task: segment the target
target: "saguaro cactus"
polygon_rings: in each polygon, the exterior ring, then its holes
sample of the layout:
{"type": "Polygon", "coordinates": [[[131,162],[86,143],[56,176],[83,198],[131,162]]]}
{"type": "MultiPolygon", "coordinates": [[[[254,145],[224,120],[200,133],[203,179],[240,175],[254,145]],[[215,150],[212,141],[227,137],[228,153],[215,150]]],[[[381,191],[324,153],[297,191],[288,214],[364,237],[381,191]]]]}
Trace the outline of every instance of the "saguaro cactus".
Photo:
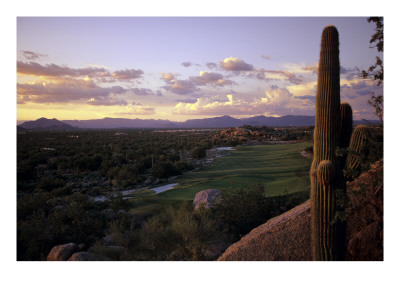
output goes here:
{"type": "Polygon", "coordinates": [[[346,162],[346,169],[348,170],[352,170],[356,171],[360,167],[360,163],[361,159],[360,158],[361,154],[365,151],[365,144],[367,140],[369,132],[368,131],[368,127],[364,125],[358,125],[354,130],[353,134],[352,134],[349,147],[350,149],[346,162]]]}
{"type": "Polygon", "coordinates": [[[352,110],[351,106],[347,103],[341,103],[340,106],[340,116],[339,137],[339,145],[337,145],[341,148],[347,148],[349,145],[350,140],[352,132],[353,121],[352,116],[352,110]]]}
{"type": "Polygon", "coordinates": [[[312,204],[311,215],[312,213],[312,247],[314,260],[335,260],[340,259],[338,251],[337,238],[338,231],[337,224],[333,221],[336,211],[335,186],[335,174],[339,174],[338,165],[335,153],[336,148],[339,144],[340,116],[340,74],[339,51],[339,38],[337,29],[333,26],[326,26],[323,31],[321,41],[318,81],[316,101],[316,109],[314,139],[314,156],[310,171],[311,189],[310,196],[312,204]]]}

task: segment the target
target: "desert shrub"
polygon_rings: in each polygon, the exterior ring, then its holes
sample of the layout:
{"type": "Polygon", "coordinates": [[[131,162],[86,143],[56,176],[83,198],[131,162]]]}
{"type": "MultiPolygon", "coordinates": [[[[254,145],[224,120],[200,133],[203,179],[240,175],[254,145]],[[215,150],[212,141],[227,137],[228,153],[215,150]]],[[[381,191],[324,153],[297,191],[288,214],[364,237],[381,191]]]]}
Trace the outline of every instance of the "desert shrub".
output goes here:
{"type": "Polygon", "coordinates": [[[115,211],[122,210],[126,210],[130,209],[130,203],[128,199],[123,197],[121,193],[117,193],[117,195],[111,195],[110,198],[105,201],[109,208],[111,208],[115,210],[115,211]]]}
{"type": "Polygon", "coordinates": [[[162,161],[158,162],[154,165],[152,173],[154,177],[161,178],[165,178],[171,176],[173,176],[179,174],[179,172],[177,171],[172,163],[168,161],[162,161]]]}
{"type": "Polygon", "coordinates": [[[221,234],[217,231],[214,222],[204,213],[193,212],[192,203],[184,203],[178,208],[169,207],[166,211],[149,219],[142,229],[139,234],[139,246],[136,250],[137,255],[136,259],[153,260],[198,260],[211,259],[203,251],[207,246],[209,241],[219,238],[221,234]]]}
{"type": "Polygon", "coordinates": [[[253,185],[250,185],[247,189],[241,187],[230,191],[224,190],[222,193],[222,198],[211,206],[212,218],[219,221],[223,229],[236,237],[247,233],[256,226],[266,221],[266,217],[268,214],[266,202],[266,198],[264,196],[264,187],[260,184],[253,185]]]}
{"type": "Polygon", "coordinates": [[[44,178],[43,180],[42,178],[37,186],[37,187],[39,190],[43,190],[49,192],[55,189],[57,189],[62,187],[65,185],[65,181],[63,179],[59,178],[51,179],[53,178],[44,178]]]}
{"type": "Polygon", "coordinates": [[[370,127],[369,130],[369,137],[367,140],[366,146],[368,150],[364,160],[364,164],[363,171],[367,171],[369,168],[371,163],[374,163],[382,158],[383,158],[383,138],[384,140],[383,132],[383,128],[381,127],[370,127]]]}
{"type": "Polygon", "coordinates": [[[194,169],[193,165],[186,161],[179,160],[174,162],[174,167],[177,172],[182,173],[184,171],[189,171],[194,169]]]}
{"type": "Polygon", "coordinates": [[[17,260],[44,260],[48,252],[51,248],[51,240],[47,223],[46,215],[44,210],[37,210],[24,220],[18,221],[17,224],[17,260]]]}
{"type": "Polygon", "coordinates": [[[233,240],[237,240],[242,236],[246,234],[254,228],[264,223],[271,218],[276,216],[302,203],[309,198],[308,191],[290,194],[286,193],[282,195],[266,197],[264,194],[264,188],[262,184],[249,185],[246,189],[242,187],[228,191],[223,191],[222,198],[211,206],[210,210],[211,218],[217,222],[221,229],[231,236],[233,240]]]}
{"type": "Polygon", "coordinates": [[[106,222],[102,215],[98,206],[84,195],[75,194],[56,201],[54,199],[50,202],[44,197],[33,197],[25,203],[20,201],[18,206],[17,235],[17,260],[38,260],[45,259],[53,246],[70,242],[90,244],[101,237],[103,235],[106,222]],[[26,211],[30,208],[33,211],[26,211]]]}
{"type": "Polygon", "coordinates": [[[192,158],[198,158],[196,159],[203,158],[206,156],[206,148],[205,148],[201,146],[197,146],[193,148],[192,148],[190,152],[192,158]]]}

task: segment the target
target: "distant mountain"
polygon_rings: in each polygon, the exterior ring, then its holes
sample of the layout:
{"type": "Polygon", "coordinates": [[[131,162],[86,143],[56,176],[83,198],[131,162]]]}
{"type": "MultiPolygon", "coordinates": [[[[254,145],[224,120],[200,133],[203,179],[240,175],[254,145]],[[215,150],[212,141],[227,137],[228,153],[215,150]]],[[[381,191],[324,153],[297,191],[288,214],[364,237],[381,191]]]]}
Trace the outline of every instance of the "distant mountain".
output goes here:
{"type": "Polygon", "coordinates": [[[314,125],[315,120],[315,116],[308,116],[290,115],[279,117],[268,117],[260,115],[255,117],[240,119],[245,124],[243,125],[260,126],[280,127],[297,126],[310,126],[314,125]]]}
{"type": "Polygon", "coordinates": [[[72,130],[77,129],[72,126],[58,120],[54,118],[53,119],[41,118],[34,121],[28,121],[23,123],[19,125],[20,128],[34,130],[72,130]]]}
{"type": "Polygon", "coordinates": [[[367,125],[375,125],[375,126],[380,124],[380,121],[378,120],[353,120],[353,126],[362,125],[360,124],[367,125]]]}
{"type": "Polygon", "coordinates": [[[226,116],[219,117],[200,119],[196,119],[188,120],[184,122],[176,124],[180,127],[189,128],[212,128],[233,127],[242,126],[243,122],[239,119],[238,119],[228,116],[224,115],[226,116]]]}
{"type": "Polygon", "coordinates": [[[122,128],[172,128],[176,127],[176,123],[172,122],[168,120],[140,119],[111,118],[102,118],[104,119],[80,120],[63,120],[63,122],[72,126],[83,128],[103,129],[107,128],[111,129],[122,128]]]}
{"type": "MultiPolygon", "coordinates": [[[[88,129],[106,129],[129,128],[219,128],[236,127],[245,125],[274,127],[305,126],[313,126],[315,121],[315,116],[306,116],[290,115],[279,117],[267,117],[262,115],[248,118],[239,119],[224,115],[226,116],[201,119],[193,119],[182,122],[173,122],[168,120],[152,119],[136,119],[114,118],[109,118],[86,120],[62,120],[41,118],[35,121],[31,121],[25,122],[19,125],[21,128],[39,130],[59,130],[88,129]]],[[[376,125],[380,122],[376,120],[354,120],[353,125],[365,124],[368,125],[372,124],[376,125]]]]}

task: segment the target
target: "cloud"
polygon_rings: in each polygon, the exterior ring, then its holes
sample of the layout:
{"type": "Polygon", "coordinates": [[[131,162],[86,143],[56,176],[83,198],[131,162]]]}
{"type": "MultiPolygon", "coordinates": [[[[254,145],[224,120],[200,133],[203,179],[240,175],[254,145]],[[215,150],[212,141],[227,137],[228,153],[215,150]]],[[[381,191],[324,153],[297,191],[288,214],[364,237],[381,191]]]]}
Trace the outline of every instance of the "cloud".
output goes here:
{"type": "Polygon", "coordinates": [[[315,103],[316,101],[316,95],[306,95],[302,96],[295,96],[295,98],[305,100],[309,100],[313,102],[311,103],[315,103]]]}
{"type": "Polygon", "coordinates": [[[149,89],[145,88],[134,88],[130,89],[130,90],[137,95],[141,96],[152,95],[153,93],[153,91],[149,89]]]}
{"type": "Polygon", "coordinates": [[[317,76],[318,72],[318,67],[319,67],[318,63],[314,63],[305,67],[303,67],[303,70],[310,71],[314,74],[316,74],[317,76]]]}
{"type": "Polygon", "coordinates": [[[125,100],[120,100],[110,97],[97,97],[95,98],[90,98],[89,100],[85,101],[85,104],[96,106],[116,106],[114,105],[124,106],[128,104],[125,100]]]}
{"type": "MultiPolygon", "coordinates": [[[[347,75],[346,78],[346,79],[351,80],[355,78],[360,77],[361,72],[359,68],[358,67],[348,68],[341,66],[340,69],[340,74],[343,75],[347,75]]],[[[319,67],[318,63],[314,63],[312,64],[302,68],[303,70],[312,72],[312,74],[317,75],[318,75],[318,67],[319,67]]]]}
{"type": "Polygon", "coordinates": [[[40,64],[36,62],[29,62],[17,61],[17,70],[18,74],[34,76],[35,80],[17,84],[17,104],[24,104],[28,102],[41,103],[63,103],[76,102],[85,103],[91,105],[128,105],[125,100],[116,99],[115,97],[130,92],[140,96],[152,95],[154,94],[150,89],[137,87],[129,88],[124,87],[117,84],[108,84],[119,81],[124,82],[140,78],[143,74],[143,70],[130,69],[118,70],[111,73],[102,67],[73,68],[66,66],[62,66],[55,64],[40,64]],[[107,83],[107,86],[101,86],[100,83],[107,83]]]}
{"type": "Polygon", "coordinates": [[[173,114],[190,115],[262,115],[274,115],[301,114],[312,115],[315,111],[315,107],[313,101],[305,97],[301,99],[296,98],[285,88],[280,88],[272,85],[265,90],[265,96],[248,97],[244,96],[235,96],[231,94],[226,95],[226,98],[210,97],[201,97],[197,98],[197,101],[180,101],[175,106],[173,110],[173,114]]]}
{"type": "Polygon", "coordinates": [[[232,71],[250,71],[254,69],[254,68],[252,65],[245,62],[242,59],[231,57],[227,58],[226,58],[222,61],[220,61],[220,65],[222,69],[232,71]]]}
{"type": "Polygon", "coordinates": [[[188,67],[192,65],[192,63],[190,62],[184,62],[181,64],[185,67],[188,67]]]}
{"type": "Polygon", "coordinates": [[[176,99],[175,102],[186,103],[190,103],[192,104],[197,102],[198,100],[199,99],[192,98],[189,98],[185,99],[176,99]]]}
{"type": "Polygon", "coordinates": [[[340,70],[340,74],[347,75],[346,78],[348,80],[353,80],[355,78],[360,78],[361,76],[361,72],[359,68],[357,67],[350,68],[346,68],[342,66],[341,66],[340,70]]]}
{"type": "Polygon", "coordinates": [[[218,86],[231,85],[235,83],[233,81],[224,79],[222,75],[218,73],[201,71],[199,76],[192,77],[188,78],[196,85],[199,86],[210,84],[214,86],[218,86]]]}
{"type": "Polygon", "coordinates": [[[206,62],[206,66],[210,69],[214,69],[218,67],[219,66],[215,63],[211,62],[207,63],[206,62]]]}
{"type": "Polygon", "coordinates": [[[38,59],[42,57],[46,57],[48,55],[37,53],[38,52],[28,51],[22,51],[23,56],[27,59],[32,60],[38,59]]]}
{"type": "Polygon", "coordinates": [[[132,105],[130,105],[126,106],[125,111],[119,112],[114,113],[114,115],[124,116],[141,115],[151,115],[155,114],[155,108],[153,107],[144,107],[140,105],[132,103],[132,105]],[[134,106],[137,105],[139,106],[134,106]]]}
{"type": "Polygon", "coordinates": [[[112,73],[111,74],[112,77],[119,80],[129,80],[136,79],[140,78],[143,73],[143,71],[139,69],[140,70],[130,69],[127,69],[123,70],[119,70],[112,73]]]}
{"type": "Polygon", "coordinates": [[[49,77],[60,77],[64,76],[73,77],[83,77],[88,76],[100,81],[107,82],[113,82],[116,80],[123,80],[123,81],[136,79],[140,78],[143,74],[143,70],[128,69],[122,70],[118,70],[111,73],[102,67],[72,68],[65,66],[61,66],[53,63],[44,65],[40,64],[36,62],[27,62],[17,61],[17,72],[20,74],[49,77]]]}
{"type": "Polygon", "coordinates": [[[356,119],[364,118],[371,119],[377,119],[373,107],[368,104],[368,101],[372,92],[379,96],[383,94],[383,86],[377,86],[373,80],[369,79],[363,79],[355,78],[351,80],[341,78],[341,102],[348,102],[352,106],[353,110],[353,118],[356,119]]]}
{"type": "Polygon", "coordinates": [[[363,89],[367,87],[368,87],[367,82],[366,80],[354,80],[350,82],[350,84],[351,88],[356,90],[363,89]]]}
{"type": "Polygon", "coordinates": [[[165,86],[163,86],[164,89],[173,93],[183,95],[187,94],[192,93],[199,90],[198,86],[203,86],[208,85],[222,87],[222,86],[235,84],[235,82],[231,80],[224,79],[222,75],[218,73],[201,71],[199,75],[190,77],[188,79],[182,80],[176,79],[176,75],[171,73],[161,73],[162,77],[161,78],[168,84],[165,86]]]}
{"type": "Polygon", "coordinates": [[[249,77],[252,77],[257,79],[269,81],[274,80],[283,80],[287,81],[296,85],[300,84],[303,80],[303,78],[301,75],[297,75],[293,72],[291,72],[284,70],[266,70],[263,68],[258,69],[254,70],[254,72],[249,74],[249,77]]]}
{"type": "Polygon", "coordinates": [[[181,95],[188,94],[193,92],[197,90],[197,89],[194,83],[190,80],[180,80],[172,79],[168,81],[167,82],[168,86],[163,86],[164,89],[173,93],[181,95]]]}
{"type": "Polygon", "coordinates": [[[17,84],[17,97],[19,101],[39,103],[65,103],[77,101],[88,101],[92,99],[90,104],[97,105],[100,103],[104,103],[107,105],[121,105],[125,103],[121,102],[114,102],[109,99],[112,96],[124,94],[127,90],[120,86],[104,87],[100,87],[91,80],[75,79],[62,77],[54,80],[41,80],[28,83],[17,84]]]}
{"type": "Polygon", "coordinates": [[[61,76],[71,76],[75,77],[86,76],[99,75],[103,75],[108,72],[103,68],[91,68],[93,67],[76,69],[65,66],[61,66],[53,64],[42,65],[36,62],[27,62],[17,61],[17,72],[21,74],[40,76],[54,77],[61,76]]]}
{"type": "Polygon", "coordinates": [[[170,82],[175,79],[176,75],[172,73],[165,73],[161,72],[160,75],[161,73],[161,79],[168,83],[169,82],[170,82]]]}

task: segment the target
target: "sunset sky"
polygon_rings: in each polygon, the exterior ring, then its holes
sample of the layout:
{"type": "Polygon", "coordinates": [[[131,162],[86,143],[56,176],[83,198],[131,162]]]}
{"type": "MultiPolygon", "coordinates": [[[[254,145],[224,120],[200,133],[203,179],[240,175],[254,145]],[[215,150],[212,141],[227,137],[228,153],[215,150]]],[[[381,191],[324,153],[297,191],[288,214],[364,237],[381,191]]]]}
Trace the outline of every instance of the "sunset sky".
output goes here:
{"type": "Polygon", "coordinates": [[[368,46],[376,25],[367,22],[367,17],[101,17],[17,17],[17,121],[33,120],[42,117],[64,120],[74,119],[121,118],[166,119],[173,121],[228,115],[241,118],[258,115],[272,116],[293,115],[314,115],[321,32],[326,25],[335,25],[339,30],[341,73],[341,100],[352,105],[355,119],[377,119],[367,102],[371,92],[381,94],[384,87],[377,87],[373,81],[360,79],[359,72],[374,63],[377,50],[368,46]]]}

